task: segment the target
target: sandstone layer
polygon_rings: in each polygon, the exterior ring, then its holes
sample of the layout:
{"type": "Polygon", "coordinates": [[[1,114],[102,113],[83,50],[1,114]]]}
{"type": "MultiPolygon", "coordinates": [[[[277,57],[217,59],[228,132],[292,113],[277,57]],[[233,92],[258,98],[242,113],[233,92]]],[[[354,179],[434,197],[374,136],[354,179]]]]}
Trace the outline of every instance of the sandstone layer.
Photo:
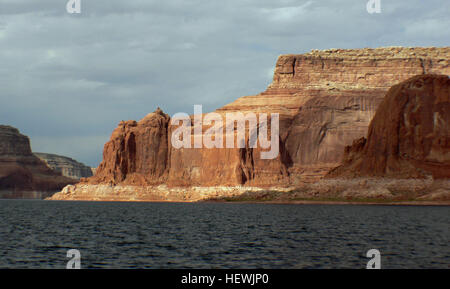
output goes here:
{"type": "MultiPolygon", "coordinates": [[[[66,186],[62,191],[52,196],[51,200],[83,200],[106,201],[142,201],[165,202],[191,202],[216,199],[226,197],[232,198],[237,197],[247,192],[261,192],[265,190],[258,187],[224,186],[199,187],[195,186],[189,187],[168,187],[167,185],[149,186],[121,185],[111,185],[101,184],[97,185],[81,183],[79,184],[66,186]]],[[[286,192],[290,189],[284,188],[273,188],[273,190],[286,192]]]]}
{"type": "Polygon", "coordinates": [[[73,180],[62,176],[50,168],[42,161],[31,152],[30,142],[28,137],[21,134],[17,129],[10,126],[0,125],[0,198],[45,198],[60,190],[68,184],[74,184],[73,180]]]}
{"type": "MultiPolygon", "coordinates": [[[[95,176],[82,181],[82,185],[137,186],[157,186],[165,183],[168,187],[201,187],[236,186],[265,188],[298,186],[317,181],[331,169],[339,165],[344,153],[344,148],[352,144],[353,140],[366,136],[369,123],[390,87],[413,76],[431,73],[450,74],[450,48],[412,48],[391,47],[372,49],[336,49],[317,51],[299,55],[283,55],[278,58],[272,83],[264,92],[257,95],[242,97],[214,112],[225,117],[227,113],[280,114],[279,155],[274,159],[261,159],[260,154],[264,149],[250,147],[248,134],[243,148],[173,148],[170,137],[176,128],[170,124],[170,117],[159,109],[138,122],[134,121],[121,122],[104,149],[103,159],[95,176]]],[[[192,139],[206,135],[209,126],[198,128],[192,115],[192,139]]],[[[71,188],[71,198],[75,197],[78,185],[71,188]]]]}
{"type": "Polygon", "coordinates": [[[34,152],[33,154],[35,155],[47,164],[51,168],[55,171],[66,177],[68,177],[77,180],[81,178],[85,178],[93,176],[93,172],[92,168],[85,165],[71,158],[63,156],[53,154],[45,153],[40,153],[34,152]]]}

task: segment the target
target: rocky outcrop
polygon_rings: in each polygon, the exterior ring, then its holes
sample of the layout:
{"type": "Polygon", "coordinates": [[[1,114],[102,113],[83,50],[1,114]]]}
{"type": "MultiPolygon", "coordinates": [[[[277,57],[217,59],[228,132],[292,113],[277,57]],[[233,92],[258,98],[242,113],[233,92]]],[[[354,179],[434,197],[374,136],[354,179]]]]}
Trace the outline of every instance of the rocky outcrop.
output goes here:
{"type": "MultiPolygon", "coordinates": [[[[263,188],[253,187],[230,186],[196,187],[198,186],[187,187],[170,187],[165,185],[151,186],[119,185],[114,186],[103,184],[97,185],[82,183],[75,185],[68,185],[60,192],[54,195],[51,199],[56,200],[84,200],[107,201],[137,201],[178,202],[188,202],[199,201],[223,197],[236,197],[250,190],[256,192],[262,192],[263,188]]],[[[279,188],[280,191],[286,191],[285,189],[279,188]]]]}
{"type": "Polygon", "coordinates": [[[10,126],[0,125],[0,198],[45,198],[60,190],[68,184],[74,184],[73,180],[62,176],[54,171],[38,158],[32,154],[30,144],[29,138],[19,133],[17,129],[10,126]]]}
{"type": "Polygon", "coordinates": [[[64,176],[77,180],[81,178],[87,178],[93,176],[92,168],[85,165],[71,158],[63,156],[53,154],[45,153],[40,153],[34,152],[34,156],[35,155],[47,164],[50,168],[64,176]]]}
{"type": "Polygon", "coordinates": [[[94,177],[88,179],[88,183],[99,184],[101,183],[114,185],[118,184],[137,185],[150,185],[161,184],[166,180],[169,167],[169,162],[168,129],[170,117],[158,108],[155,112],[149,114],[138,122],[134,121],[122,121],[119,125],[113,132],[109,141],[105,144],[103,154],[103,160],[97,169],[94,177]]]}
{"type": "Polygon", "coordinates": [[[28,156],[32,154],[30,144],[29,138],[26,136],[21,134],[16,128],[9,126],[4,125],[0,125],[0,156],[4,157],[7,156],[28,156]]]}
{"type": "MultiPolygon", "coordinates": [[[[97,170],[96,176],[83,181],[82,185],[141,186],[154,186],[165,184],[169,187],[215,187],[219,186],[238,187],[287,187],[317,181],[331,169],[339,165],[346,147],[355,139],[366,136],[368,126],[385,94],[392,85],[416,75],[431,73],[450,74],[449,58],[450,48],[413,48],[392,47],[372,49],[335,49],[312,52],[300,55],[283,55],[278,58],[272,84],[262,93],[252,96],[244,96],[214,112],[226,119],[226,113],[255,113],[258,117],[263,113],[278,113],[280,121],[279,154],[275,159],[261,159],[260,154],[264,149],[250,147],[247,133],[244,148],[173,148],[170,137],[176,127],[170,124],[170,118],[159,109],[138,122],[134,121],[121,122],[104,149],[103,161],[97,170]]],[[[198,128],[194,120],[196,116],[191,116],[191,131],[193,140],[206,134],[209,126],[198,128]]],[[[71,188],[70,198],[76,196],[78,185],[71,188]]]]}
{"type": "Polygon", "coordinates": [[[328,177],[376,177],[399,178],[423,178],[432,177],[433,179],[450,178],[450,78],[446,75],[420,75],[396,85],[389,90],[369,126],[367,139],[363,137],[354,141],[352,146],[346,147],[342,165],[329,172],[328,177]]]}

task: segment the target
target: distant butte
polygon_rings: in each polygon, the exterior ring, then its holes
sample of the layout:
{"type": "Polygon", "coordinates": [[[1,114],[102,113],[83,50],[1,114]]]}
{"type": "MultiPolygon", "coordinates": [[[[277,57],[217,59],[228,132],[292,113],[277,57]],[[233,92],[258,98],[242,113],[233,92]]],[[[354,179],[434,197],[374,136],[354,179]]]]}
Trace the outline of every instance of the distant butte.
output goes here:
{"type": "Polygon", "coordinates": [[[55,171],[67,177],[77,180],[81,178],[85,178],[93,176],[93,172],[91,168],[71,158],[54,154],[46,153],[42,153],[34,152],[33,154],[35,155],[47,164],[51,168],[55,171]]]}
{"type": "Polygon", "coordinates": [[[19,130],[10,126],[0,125],[0,198],[44,198],[52,195],[68,184],[74,184],[74,180],[63,176],[59,173],[55,172],[31,152],[30,142],[27,136],[20,134],[19,130]]]}

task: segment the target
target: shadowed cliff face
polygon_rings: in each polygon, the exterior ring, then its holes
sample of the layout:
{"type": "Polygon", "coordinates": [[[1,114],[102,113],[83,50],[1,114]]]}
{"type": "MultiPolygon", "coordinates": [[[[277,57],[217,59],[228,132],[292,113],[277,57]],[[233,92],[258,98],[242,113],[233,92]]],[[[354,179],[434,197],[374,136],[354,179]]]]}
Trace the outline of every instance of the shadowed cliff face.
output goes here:
{"type": "Polygon", "coordinates": [[[366,177],[377,176],[401,178],[414,178],[430,176],[434,178],[450,178],[450,78],[446,75],[423,75],[414,77],[391,88],[382,102],[369,126],[367,139],[363,138],[354,141],[352,146],[346,147],[343,164],[330,172],[328,177],[349,177],[362,176],[366,177]]]}
{"type": "Polygon", "coordinates": [[[10,126],[0,125],[0,156],[29,156],[32,154],[29,139],[27,136],[20,134],[18,129],[10,126]]]}
{"type": "Polygon", "coordinates": [[[0,198],[42,198],[47,197],[60,190],[66,185],[75,183],[74,180],[64,177],[54,171],[38,158],[32,154],[30,145],[29,138],[19,133],[18,129],[8,126],[0,125],[0,198]]]}
{"type": "MultiPolygon", "coordinates": [[[[159,110],[150,114],[139,122],[131,121],[121,122],[104,149],[104,158],[95,177],[88,179],[88,183],[132,184],[151,185],[164,183],[175,186],[231,186],[235,185],[258,186],[286,185],[317,180],[339,164],[345,149],[355,139],[366,136],[368,126],[385,94],[391,86],[416,75],[427,73],[450,74],[449,60],[450,48],[396,48],[391,48],[312,51],[301,55],[283,55],[279,57],[275,69],[273,83],[261,94],[242,97],[214,112],[223,116],[232,112],[250,113],[278,113],[280,120],[280,133],[279,137],[280,153],[276,159],[266,160],[260,158],[261,148],[250,148],[246,136],[246,147],[225,149],[187,148],[174,149],[169,141],[174,128],[170,124],[170,118],[159,110]]],[[[205,126],[200,134],[205,134],[205,126]]]]}

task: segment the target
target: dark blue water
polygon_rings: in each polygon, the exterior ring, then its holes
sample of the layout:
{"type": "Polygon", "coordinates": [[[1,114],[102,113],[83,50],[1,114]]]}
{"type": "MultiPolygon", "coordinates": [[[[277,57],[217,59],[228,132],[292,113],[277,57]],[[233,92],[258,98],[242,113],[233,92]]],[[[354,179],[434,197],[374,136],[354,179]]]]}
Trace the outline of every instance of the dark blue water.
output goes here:
{"type": "Polygon", "coordinates": [[[381,251],[381,268],[450,268],[449,226],[450,222],[450,207],[391,206],[295,205],[207,203],[127,203],[34,201],[26,200],[0,200],[0,268],[65,268],[67,260],[66,253],[68,249],[78,249],[81,253],[81,268],[365,268],[368,259],[364,256],[369,249],[374,248],[381,251]]]}

